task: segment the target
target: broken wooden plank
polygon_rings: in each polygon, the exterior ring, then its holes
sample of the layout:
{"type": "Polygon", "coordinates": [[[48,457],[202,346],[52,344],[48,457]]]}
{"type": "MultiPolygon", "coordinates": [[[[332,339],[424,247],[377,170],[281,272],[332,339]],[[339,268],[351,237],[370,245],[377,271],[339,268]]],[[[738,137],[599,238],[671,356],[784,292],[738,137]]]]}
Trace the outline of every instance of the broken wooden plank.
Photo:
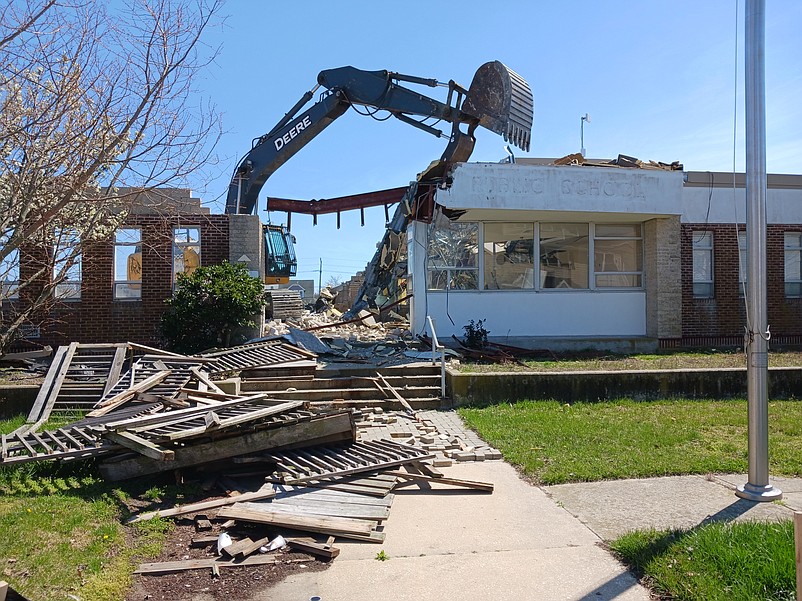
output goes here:
{"type": "Polygon", "coordinates": [[[59,346],[47,374],[26,420],[29,424],[46,421],[49,416],[48,407],[52,408],[65,378],[72,358],[78,345],[76,341],[67,346],[59,346]]]}
{"type": "Polygon", "coordinates": [[[206,431],[220,428],[221,422],[220,417],[213,411],[208,411],[204,416],[204,425],[206,431]]]}
{"type": "Polygon", "coordinates": [[[174,451],[170,449],[165,449],[135,434],[124,431],[108,431],[103,433],[103,436],[144,456],[160,461],[172,461],[175,457],[174,451]]]}
{"type": "Polygon", "coordinates": [[[275,501],[290,501],[301,498],[306,499],[315,499],[346,502],[352,505],[364,505],[373,506],[390,507],[394,499],[394,494],[388,494],[382,497],[376,497],[359,493],[341,491],[328,488],[313,488],[305,487],[299,488],[277,485],[275,501]]]}
{"type": "Polygon", "coordinates": [[[490,483],[442,477],[434,477],[423,474],[416,474],[400,471],[389,471],[384,474],[412,480],[423,481],[473,489],[488,492],[493,492],[494,488],[493,483],[490,483]]]}
{"type": "MultiPolygon", "coordinates": [[[[222,419],[206,418],[210,412],[217,417],[217,413],[207,410],[204,426],[168,434],[163,437],[169,440],[178,440],[202,434],[209,429],[219,430],[229,428],[275,415],[280,413],[293,411],[302,407],[304,403],[301,401],[291,401],[246,412],[240,415],[222,419]],[[217,424],[210,427],[208,423],[217,424]]],[[[220,411],[215,407],[215,411],[220,411]]]]}
{"type": "Polygon", "coordinates": [[[422,473],[435,478],[441,478],[445,477],[443,473],[435,469],[426,462],[422,461],[417,461],[406,465],[407,469],[413,468],[418,470],[422,473]]]}
{"type": "Polygon", "coordinates": [[[341,551],[338,547],[334,547],[331,543],[319,543],[310,538],[287,538],[287,542],[291,549],[308,553],[314,555],[322,557],[327,560],[335,559],[341,551]]]}
{"type": "Polygon", "coordinates": [[[260,554],[241,559],[234,560],[221,558],[207,558],[151,563],[143,563],[133,572],[134,574],[151,575],[164,574],[199,569],[211,569],[214,565],[219,568],[275,564],[276,563],[297,563],[309,560],[303,559],[287,559],[271,555],[264,555],[260,554]]]}
{"type": "Polygon", "coordinates": [[[254,553],[264,546],[268,545],[270,539],[269,537],[265,537],[251,542],[251,545],[241,547],[236,554],[240,558],[244,558],[254,553]]]}
{"type": "Polygon", "coordinates": [[[371,542],[382,542],[385,534],[374,531],[379,523],[371,521],[328,516],[292,514],[272,510],[267,503],[263,507],[253,503],[239,503],[229,507],[223,508],[217,516],[248,522],[259,523],[305,531],[316,532],[371,542]]]}
{"type": "Polygon", "coordinates": [[[217,542],[220,536],[214,535],[207,535],[205,536],[201,536],[193,537],[190,542],[190,547],[196,548],[200,548],[207,547],[217,542]]]}
{"type": "Polygon", "coordinates": [[[137,393],[145,391],[157,385],[171,375],[172,370],[167,370],[156,373],[150,376],[141,382],[114,396],[99,402],[96,406],[97,408],[87,414],[88,417],[96,417],[104,415],[132,399],[137,393]]]}
{"type": "Polygon", "coordinates": [[[209,378],[207,373],[203,371],[200,367],[191,367],[190,370],[200,382],[207,386],[212,392],[222,394],[226,393],[220,388],[209,378]]]}
{"type": "Polygon", "coordinates": [[[399,402],[407,413],[414,414],[415,412],[404,397],[398,393],[396,389],[388,382],[381,373],[377,372],[377,375],[387,389],[399,402]]]}
{"type": "Polygon", "coordinates": [[[340,441],[353,441],[355,437],[355,427],[352,414],[348,411],[288,422],[279,427],[274,427],[198,444],[175,448],[175,460],[168,463],[159,461],[146,457],[136,457],[114,462],[106,462],[100,465],[100,471],[104,478],[113,481],[187,467],[261,451],[293,445],[312,445],[340,441]]]}
{"type": "Polygon", "coordinates": [[[300,499],[294,499],[290,501],[270,503],[272,510],[280,512],[350,518],[367,520],[384,521],[389,518],[389,508],[380,506],[357,505],[351,506],[346,502],[304,501],[300,499]]]}
{"type": "Polygon", "coordinates": [[[195,526],[197,531],[211,531],[213,528],[213,526],[207,515],[203,514],[199,514],[195,516],[195,526]]]}
{"type": "Polygon", "coordinates": [[[221,552],[231,558],[235,557],[243,550],[252,546],[254,541],[250,537],[245,537],[245,538],[232,544],[222,548],[221,552]]]}
{"type": "Polygon", "coordinates": [[[228,497],[177,506],[167,509],[153,511],[137,515],[127,520],[127,524],[148,520],[157,517],[173,517],[195,513],[233,504],[237,502],[254,501],[269,499],[275,496],[276,493],[271,484],[264,484],[259,490],[242,494],[232,497],[228,497]]]}
{"type": "Polygon", "coordinates": [[[124,364],[127,352],[127,345],[119,345],[115,350],[115,354],[107,376],[106,383],[100,398],[106,397],[109,394],[111,390],[121,378],[123,365],[124,364]]]}

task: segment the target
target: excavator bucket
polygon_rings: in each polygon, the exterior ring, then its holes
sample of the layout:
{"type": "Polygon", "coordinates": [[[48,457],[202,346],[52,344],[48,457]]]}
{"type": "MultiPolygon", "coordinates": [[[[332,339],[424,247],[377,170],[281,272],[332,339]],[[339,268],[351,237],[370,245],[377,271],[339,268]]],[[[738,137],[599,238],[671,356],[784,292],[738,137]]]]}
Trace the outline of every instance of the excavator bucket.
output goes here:
{"type": "Polygon", "coordinates": [[[532,93],[528,84],[523,78],[499,61],[492,61],[484,64],[477,70],[462,106],[462,112],[478,117],[480,125],[504,137],[504,139],[525,151],[529,151],[534,110],[532,93]]]}

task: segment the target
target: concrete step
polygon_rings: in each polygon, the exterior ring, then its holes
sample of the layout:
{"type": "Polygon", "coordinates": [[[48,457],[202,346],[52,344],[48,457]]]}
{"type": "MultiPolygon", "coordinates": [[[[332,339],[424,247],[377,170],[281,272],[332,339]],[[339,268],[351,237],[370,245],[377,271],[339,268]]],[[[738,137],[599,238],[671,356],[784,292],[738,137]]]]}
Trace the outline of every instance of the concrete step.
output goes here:
{"type": "MultiPolygon", "coordinates": [[[[386,399],[395,401],[393,396],[385,397],[377,388],[332,388],[301,390],[270,391],[271,398],[280,399],[314,401],[329,401],[338,399],[349,400],[382,400],[386,399]]],[[[398,389],[397,392],[404,398],[425,398],[430,397],[439,399],[440,391],[440,386],[420,386],[398,389]]]]}
{"type": "Polygon", "coordinates": [[[354,365],[350,364],[345,365],[339,364],[329,364],[318,368],[317,376],[326,378],[343,377],[370,377],[375,376],[377,372],[386,377],[390,376],[435,375],[440,376],[440,364],[433,366],[427,362],[384,367],[354,365]]]}
{"type": "MultiPolygon", "coordinates": [[[[320,408],[361,408],[365,409],[380,408],[386,411],[398,411],[404,409],[397,400],[387,399],[373,399],[355,400],[351,400],[331,401],[314,401],[310,403],[312,406],[320,408]]],[[[413,410],[439,409],[445,407],[443,401],[438,397],[425,397],[421,398],[406,398],[407,402],[413,410]]]]}
{"type": "MultiPolygon", "coordinates": [[[[344,388],[371,388],[378,391],[377,383],[384,387],[380,379],[375,377],[356,376],[352,377],[302,379],[289,380],[280,378],[262,379],[249,379],[242,382],[242,391],[284,391],[288,386],[300,390],[337,389],[344,388]]],[[[411,375],[409,376],[386,376],[385,379],[389,385],[396,389],[413,386],[440,386],[440,375],[411,375]]]]}

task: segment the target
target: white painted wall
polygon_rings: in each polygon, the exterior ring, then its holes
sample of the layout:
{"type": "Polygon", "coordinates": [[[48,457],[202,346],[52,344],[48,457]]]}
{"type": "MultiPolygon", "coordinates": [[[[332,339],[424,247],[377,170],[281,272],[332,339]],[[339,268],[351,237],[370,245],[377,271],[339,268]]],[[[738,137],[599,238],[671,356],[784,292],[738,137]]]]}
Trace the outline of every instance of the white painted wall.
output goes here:
{"type": "MultiPolygon", "coordinates": [[[[438,337],[442,339],[455,335],[461,339],[464,335],[463,327],[470,321],[482,319],[490,337],[603,337],[646,336],[646,296],[644,291],[587,292],[581,291],[550,291],[546,292],[522,291],[463,291],[455,292],[429,291],[423,299],[416,295],[416,323],[422,299],[430,316],[435,320],[438,337]]],[[[425,329],[416,325],[416,332],[420,333],[425,329]]]]}
{"type": "MultiPolygon", "coordinates": [[[[713,224],[746,223],[746,191],[742,188],[731,189],[716,187],[711,190],[704,187],[687,187],[683,189],[681,219],[682,223],[709,223],[713,224]]],[[[768,224],[793,224],[802,223],[802,189],[774,189],[768,188],[766,198],[766,215],[768,224]]]]}

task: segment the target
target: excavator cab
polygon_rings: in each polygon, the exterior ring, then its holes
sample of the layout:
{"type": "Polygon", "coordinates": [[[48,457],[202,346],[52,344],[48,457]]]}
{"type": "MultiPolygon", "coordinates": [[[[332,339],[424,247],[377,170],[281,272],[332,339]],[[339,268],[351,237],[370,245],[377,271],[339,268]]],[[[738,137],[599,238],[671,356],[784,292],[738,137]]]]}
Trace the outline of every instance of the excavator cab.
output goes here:
{"type": "Polygon", "coordinates": [[[294,250],[295,238],[284,225],[265,224],[263,228],[265,244],[265,284],[286,284],[297,273],[297,262],[294,250]]]}

